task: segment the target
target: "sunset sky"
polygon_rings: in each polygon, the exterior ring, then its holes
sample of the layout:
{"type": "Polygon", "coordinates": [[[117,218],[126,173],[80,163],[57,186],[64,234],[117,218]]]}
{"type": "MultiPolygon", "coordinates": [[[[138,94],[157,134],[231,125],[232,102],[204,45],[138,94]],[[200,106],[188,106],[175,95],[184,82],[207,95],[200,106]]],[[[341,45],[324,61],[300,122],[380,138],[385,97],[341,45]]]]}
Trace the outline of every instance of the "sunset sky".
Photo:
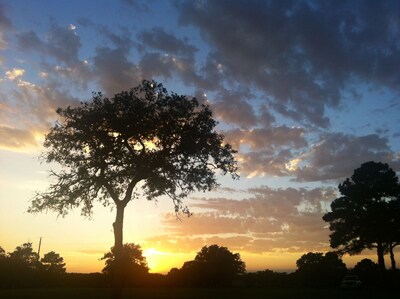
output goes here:
{"type": "MultiPolygon", "coordinates": [[[[47,165],[39,160],[44,136],[57,119],[55,109],[91,99],[92,91],[101,91],[108,96],[135,86],[143,79],[156,79],[170,91],[196,97],[210,105],[219,124],[218,129],[238,152],[240,181],[220,177],[220,188],[208,193],[192,194],[185,202],[194,214],[189,218],[176,219],[172,203],[168,198],[160,198],[156,203],[138,199],[129,204],[125,212],[124,241],[141,244],[152,272],[166,273],[171,267],[181,267],[184,261],[191,260],[203,245],[219,244],[240,253],[249,271],[262,269],[293,270],[297,259],[306,252],[325,252],[329,250],[329,229],[321,218],[337,195],[337,185],[363,163],[371,160],[385,162],[395,170],[400,172],[400,1],[231,1],[103,0],[90,1],[0,0],[0,245],[9,253],[24,242],[31,242],[37,251],[39,238],[43,237],[41,254],[54,250],[64,257],[69,272],[99,272],[105,264],[98,259],[113,245],[112,224],[116,211],[97,205],[91,219],[83,218],[77,209],[62,219],[52,212],[33,215],[26,212],[36,191],[44,190],[49,183],[48,170],[59,169],[57,165],[47,165]]],[[[343,258],[349,267],[366,256],[376,261],[375,252],[365,252],[365,256],[343,258]]]]}

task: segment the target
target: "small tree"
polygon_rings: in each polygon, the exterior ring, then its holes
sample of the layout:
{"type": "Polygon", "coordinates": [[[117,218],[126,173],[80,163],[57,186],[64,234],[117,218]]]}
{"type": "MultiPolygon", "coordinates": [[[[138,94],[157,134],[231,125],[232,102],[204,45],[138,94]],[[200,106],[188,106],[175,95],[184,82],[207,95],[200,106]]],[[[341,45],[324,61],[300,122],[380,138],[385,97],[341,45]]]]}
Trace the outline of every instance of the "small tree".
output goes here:
{"type": "Polygon", "coordinates": [[[373,286],[371,285],[375,285],[380,282],[379,281],[381,277],[379,274],[380,274],[380,268],[378,264],[369,259],[363,259],[355,265],[353,269],[352,268],[352,273],[358,275],[364,285],[373,286]]]}
{"type": "Polygon", "coordinates": [[[196,284],[202,284],[208,286],[225,286],[231,284],[236,275],[241,274],[245,272],[245,264],[241,259],[239,253],[232,253],[228,248],[216,245],[202,247],[193,261],[186,262],[182,268],[186,275],[192,275],[196,284]]]}
{"type": "Polygon", "coordinates": [[[39,261],[39,255],[35,252],[34,252],[32,247],[32,243],[28,242],[27,243],[23,243],[21,246],[17,246],[15,250],[13,252],[9,253],[9,257],[11,262],[16,265],[33,269],[36,269],[39,261]]]}
{"type": "Polygon", "coordinates": [[[0,260],[4,260],[7,256],[5,251],[0,245],[0,260]]]}
{"type": "MultiPolygon", "coordinates": [[[[236,178],[236,164],[234,158],[234,151],[229,144],[223,144],[223,137],[215,131],[216,123],[208,106],[200,105],[195,98],[189,99],[183,96],[168,92],[162,85],[152,81],[143,81],[142,84],[128,91],[117,94],[112,98],[105,98],[99,93],[93,94],[93,100],[76,107],[58,108],[57,112],[63,120],[56,123],[45,139],[44,146],[48,149],[43,154],[44,161],[60,163],[62,171],[51,173],[55,180],[46,192],[38,193],[32,202],[29,212],[52,210],[61,215],[66,215],[71,208],[81,207],[83,215],[91,215],[94,201],[98,201],[104,205],[114,204],[116,211],[116,218],[113,224],[115,241],[114,246],[116,263],[118,268],[122,266],[119,262],[123,245],[123,228],[124,210],[128,203],[142,192],[143,196],[150,200],[163,195],[170,197],[175,205],[175,211],[189,214],[188,209],[182,204],[182,199],[195,190],[206,191],[217,186],[216,171],[220,170],[222,174],[230,173],[236,178]]],[[[121,279],[116,279],[114,290],[114,298],[121,298],[121,279]]]]}
{"type": "MultiPolygon", "coordinates": [[[[147,274],[149,270],[146,259],[143,255],[143,252],[140,246],[132,243],[126,243],[123,247],[121,260],[122,259],[123,268],[119,269],[124,273],[124,285],[128,286],[132,286],[133,282],[141,279],[147,274]]],[[[112,277],[115,276],[117,270],[115,256],[115,250],[113,246],[110,251],[104,254],[101,260],[105,260],[105,266],[102,271],[104,273],[112,277]]]]}
{"type": "Polygon", "coordinates": [[[303,285],[308,286],[327,286],[332,287],[338,285],[340,281],[347,271],[346,266],[336,252],[328,252],[324,255],[323,253],[318,252],[316,253],[310,252],[303,255],[296,262],[297,268],[296,274],[300,279],[303,285]]]}
{"type": "Polygon", "coordinates": [[[45,271],[52,273],[65,273],[66,270],[64,260],[59,254],[53,251],[46,253],[42,259],[41,258],[41,262],[45,271]]]}
{"type": "Polygon", "coordinates": [[[362,164],[360,168],[356,169],[350,179],[348,178],[341,184],[339,184],[339,190],[342,196],[334,200],[331,205],[331,212],[326,213],[323,217],[324,221],[329,222],[332,233],[330,235],[330,243],[332,248],[338,248],[341,253],[357,254],[366,249],[377,248],[378,263],[381,269],[385,270],[384,253],[389,250],[389,243],[397,244],[398,239],[398,227],[392,227],[393,223],[397,223],[400,216],[390,212],[390,206],[391,202],[398,201],[399,197],[400,188],[396,174],[387,164],[372,161],[362,164]]]}

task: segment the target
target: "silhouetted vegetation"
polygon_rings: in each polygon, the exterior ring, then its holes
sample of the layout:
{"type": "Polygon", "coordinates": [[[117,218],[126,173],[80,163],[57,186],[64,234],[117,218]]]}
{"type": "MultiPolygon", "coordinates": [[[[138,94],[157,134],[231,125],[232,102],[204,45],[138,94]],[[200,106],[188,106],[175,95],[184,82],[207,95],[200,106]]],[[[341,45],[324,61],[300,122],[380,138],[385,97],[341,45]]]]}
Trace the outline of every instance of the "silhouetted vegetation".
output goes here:
{"type": "Polygon", "coordinates": [[[296,277],[301,286],[308,287],[335,287],[339,286],[341,281],[347,270],[346,266],[338,255],[333,252],[329,252],[324,255],[323,253],[316,253],[310,252],[305,254],[298,259],[296,263],[297,266],[296,277]]]}
{"type": "MultiPolygon", "coordinates": [[[[128,91],[122,92],[111,98],[104,98],[101,93],[94,93],[93,100],[76,107],[57,108],[60,119],[46,136],[44,146],[48,150],[41,155],[47,163],[59,163],[63,169],[57,173],[51,172],[55,180],[46,192],[38,193],[32,202],[29,212],[38,212],[52,210],[63,216],[72,208],[81,206],[83,215],[91,215],[94,201],[99,201],[106,206],[112,203],[116,206],[116,218],[113,225],[115,241],[114,248],[115,266],[122,269],[123,231],[124,210],[127,204],[138,194],[136,188],[140,189],[149,201],[163,195],[172,198],[176,212],[190,213],[181,200],[194,190],[207,191],[217,186],[216,170],[220,170],[221,174],[230,173],[235,179],[237,166],[234,157],[235,152],[230,145],[223,142],[223,136],[215,131],[216,124],[209,106],[200,105],[196,98],[189,98],[168,92],[162,85],[152,81],[143,81],[140,85],[128,91]]],[[[116,277],[123,271],[115,271],[115,298],[119,298],[122,285],[122,277],[116,277]]]]}
{"type": "MultiPolygon", "coordinates": [[[[127,243],[123,245],[122,256],[122,267],[123,279],[122,283],[124,287],[142,286],[146,284],[146,280],[148,280],[148,272],[149,270],[146,259],[143,255],[142,250],[140,246],[132,243],[127,243]]],[[[112,281],[116,271],[118,271],[116,266],[115,255],[115,251],[113,246],[110,251],[104,254],[102,258],[105,262],[106,266],[104,267],[102,271],[106,276],[108,281],[112,281]]]]}
{"type": "Polygon", "coordinates": [[[197,254],[194,260],[185,262],[181,269],[173,268],[168,274],[169,283],[174,286],[206,286],[211,287],[232,286],[233,282],[238,278],[238,275],[245,273],[245,264],[241,259],[239,254],[230,252],[226,247],[221,247],[217,245],[213,245],[209,246],[204,246],[197,254]]]}
{"type": "Polygon", "coordinates": [[[0,288],[17,288],[40,287],[60,285],[62,284],[63,275],[65,272],[65,264],[62,257],[53,251],[45,254],[43,259],[39,262],[39,256],[32,248],[32,243],[25,243],[16,248],[13,252],[6,254],[4,249],[0,248],[0,288]]]}
{"type": "Polygon", "coordinates": [[[396,174],[388,165],[383,163],[370,161],[366,163],[362,164],[360,168],[355,169],[353,175],[345,180],[338,188],[342,196],[334,200],[331,205],[331,212],[326,213],[323,217],[325,221],[329,222],[331,231],[330,238],[331,247],[336,248],[342,253],[357,254],[366,249],[376,248],[377,252],[379,267],[384,271],[385,265],[384,257],[385,253],[390,252],[392,269],[396,268],[394,256],[394,247],[400,244],[400,186],[396,174]]]}
{"type": "MultiPolygon", "coordinates": [[[[301,256],[297,261],[297,271],[290,273],[276,272],[268,269],[255,272],[246,272],[245,265],[239,254],[230,252],[226,247],[216,245],[204,246],[197,254],[194,260],[185,262],[181,269],[175,268],[171,269],[167,275],[149,273],[146,260],[139,245],[129,243],[124,245],[124,268],[126,280],[122,283],[125,288],[148,288],[152,289],[165,288],[211,288],[280,289],[338,289],[343,277],[348,274],[358,275],[362,282],[364,289],[378,289],[396,292],[400,291],[400,270],[387,270],[382,272],[377,264],[368,259],[361,260],[353,269],[348,269],[339,256],[333,252],[326,253],[310,252],[301,256]]],[[[25,243],[7,255],[0,246],[0,289],[46,288],[110,288],[115,261],[112,249],[103,256],[105,266],[102,273],[83,274],[79,273],[65,273],[65,264],[62,258],[56,253],[52,251],[44,255],[41,261],[31,259],[38,256],[32,249],[31,243],[25,243]]]]}

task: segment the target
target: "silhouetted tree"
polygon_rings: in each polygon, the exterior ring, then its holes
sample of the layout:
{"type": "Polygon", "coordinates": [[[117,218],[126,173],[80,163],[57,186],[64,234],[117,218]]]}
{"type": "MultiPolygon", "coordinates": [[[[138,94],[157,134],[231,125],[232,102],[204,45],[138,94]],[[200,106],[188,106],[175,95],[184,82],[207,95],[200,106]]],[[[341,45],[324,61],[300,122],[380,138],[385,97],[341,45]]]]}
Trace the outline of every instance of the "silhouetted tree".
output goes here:
{"type": "Polygon", "coordinates": [[[24,243],[20,246],[16,247],[16,248],[13,252],[9,253],[9,257],[12,263],[17,264],[28,267],[34,269],[36,269],[39,261],[39,255],[35,252],[33,251],[32,247],[32,243],[28,242],[24,243]]]}
{"type": "Polygon", "coordinates": [[[391,200],[388,204],[388,209],[389,213],[388,218],[388,223],[390,230],[389,229],[388,248],[390,256],[391,266],[392,270],[396,269],[396,263],[394,255],[394,248],[400,244],[400,191],[396,200],[391,200]]]}
{"type": "MultiPolygon", "coordinates": [[[[124,284],[127,286],[131,286],[135,279],[138,283],[138,281],[143,280],[143,277],[147,274],[149,270],[146,259],[143,255],[142,250],[140,246],[132,243],[127,243],[123,245],[122,256],[122,262],[123,266],[121,270],[124,274],[124,284]]],[[[115,251],[113,246],[110,251],[104,254],[101,260],[105,260],[105,266],[102,271],[104,273],[112,277],[114,276],[117,270],[115,256],[115,251]]]]}
{"type": "Polygon", "coordinates": [[[6,258],[7,256],[5,251],[0,245],[0,260],[2,260],[6,258]]]}
{"type": "Polygon", "coordinates": [[[330,287],[337,286],[340,282],[342,278],[345,274],[347,270],[345,265],[340,257],[336,253],[332,252],[328,252],[324,255],[321,253],[316,253],[310,252],[303,255],[296,261],[297,269],[296,273],[301,282],[304,286],[323,287],[330,287]]]}
{"type": "Polygon", "coordinates": [[[355,265],[351,272],[359,276],[360,279],[364,285],[369,286],[376,285],[379,281],[380,277],[379,273],[380,268],[378,264],[369,259],[363,259],[355,265]]]}
{"type": "MultiPolygon", "coordinates": [[[[62,215],[66,215],[71,208],[81,207],[83,215],[91,215],[93,203],[96,199],[106,206],[113,202],[116,208],[116,218],[113,225],[115,238],[114,251],[117,267],[122,267],[121,258],[123,243],[123,222],[125,206],[138,195],[137,191],[142,190],[146,198],[150,200],[163,195],[170,196],[175,206],[175,211],[189,213],[181,200],[195,190],[207,191],[217,186],[215,171],[220,170],[222,174],[230,173],[236,178],[236,164],[233,156],[235,152],[230,145],[223,143],[223,137],[215,131],[216,123],[208,106],[200,105],[196,99],[169,93],[162,85],[152,81],[143,81],[142,84],[128,91],[117,94],[112,98],[104,98],[101,93],[94,93],[92,101],[84,103],[77,107],[58,108],[57,112],[63,120],[57,122],[45,139],[44,145],[48,150],[42,155],[46,162],[55,162],[61,164],[62,170],[51,173],[55,180],[46,192],[38,193],[32,202],[29,211],[34,212],[53,210],[62,215]]],[[[121,298],[120,280],[116,279],[114,290],[114,298],[121,298]]]]}
{"type": "Polygon", "coordinates": [[[378,263],[382,269],[385,269],[384,255],[386,250],[389,250],[389,244],[392,242],[396,243],[398,235],[392,225],[400,215],[391,214],[389,203],[398,199],[400,189],[396,173],[386,164],[371,161],[363,164],[355,170],[352,176],[339,185],[339,190],[342,196],[334,200],[331,205],[331,212],[326,213],[323,217],[324,221],[329,222],[331,231],[330,238],[331,247],[338,248],[341,253],[357,254],[365,249],[377,248],[378,263]]]}
{"type": "Polygon", "coordinates": [[[192,282],[197,285],[212,286],[224,286],[232,284],[233,279],[239,274],[245,273],[245,264],[241,259],[239,253],[233,253],[228,250],[228,248],[216,245],[212,245],[210,246],[204,246],[197,254],[193,261],[186,262],[181,269],[185,276],[192,278],[192,282]]]}
{"type": "Polygon", "coordinates": [[[32,243],[28,242],[16,247],[16,249],[8,254],[8,258],[6,258],[5,264],[6,278],[7,282],[5,283],[9,288],[32,287],[40,283],[40,277],[38,274],[41,265],[39,259],[39,257],[37,253],[33,251],[32,247],[32,243]]]}
{"type": "Polygon", "coordinates": [[[42,265],[44,270],[51,273],[65,273],[66,270],[64,260],[59,254],[53,251],[46,253],[42,259],[41,260],[42,265]]]}
{"type": "Polygon", "coordinates": [[[7,278],[8,279],[9,279],[8,266],[8,256],[3,248],[0,245],[0,288],[6,287],[8,284],[7,278]]]}

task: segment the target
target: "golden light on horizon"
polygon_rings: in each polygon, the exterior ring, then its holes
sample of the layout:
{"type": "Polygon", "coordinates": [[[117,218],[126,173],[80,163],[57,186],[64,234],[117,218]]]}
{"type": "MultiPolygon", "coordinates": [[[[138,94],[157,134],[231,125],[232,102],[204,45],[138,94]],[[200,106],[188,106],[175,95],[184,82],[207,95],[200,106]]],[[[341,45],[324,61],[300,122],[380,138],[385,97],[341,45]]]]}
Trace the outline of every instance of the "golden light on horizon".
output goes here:
{"type": "Polygon", "coordinates": [[[149,272],[153,273],[157,273],[166,274],[173,268],[178,268],[182,267],[183,263],[187,261],[192,260],[195,256],[191,253],[188,254],[184,253],[177,253],[165,252],[155,248],[151,247],[143,250],[143,256],[145,256],[149,267],[150,268],[149,272]]]}

